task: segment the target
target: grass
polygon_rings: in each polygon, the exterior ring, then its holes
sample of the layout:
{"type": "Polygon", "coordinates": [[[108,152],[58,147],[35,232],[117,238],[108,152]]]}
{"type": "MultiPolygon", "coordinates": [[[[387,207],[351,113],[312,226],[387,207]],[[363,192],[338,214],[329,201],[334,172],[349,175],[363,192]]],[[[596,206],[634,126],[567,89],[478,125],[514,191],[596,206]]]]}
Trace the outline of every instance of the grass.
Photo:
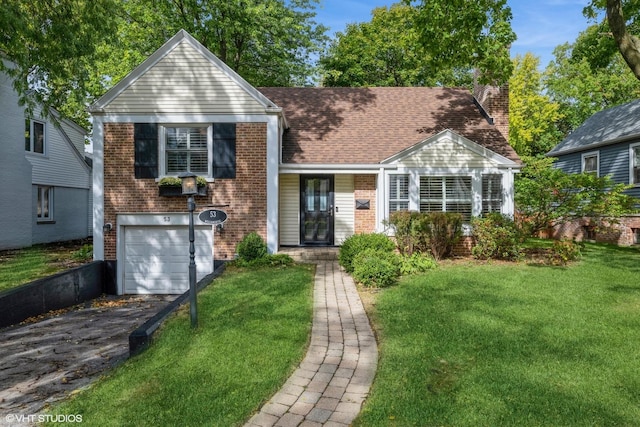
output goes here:
{"type": "Polygon", "coordinates": [[[0,251],[0,292],[40,278],[45,277],[76,266],[91,261],[91,245],[85,241],[77,240],[44,245],[37,245],[27,248],[15,250],[0,251]]]}
{"type": "Polygon", "coordinates": [[[371,395],[354,426],[561,426],[638,425],[640,416],[640,252],[636,249],[587,244],[583,260],[568,267],[553,267],[506,263],[452,263],[426,274],[403,279],[399,286],[379,292],[371,315],[379,338],[380,362],[371,395]]]}
{"type": "Polygon", "coordinates": [[[296,265],[282,268],[263,268],[252,271],[229,268],[226,273],[198,295],[198,329],[191,329],[188,305],[163,326],[151,347],[144,353],[127,361],[93,386],[53,409],[52,414],[79,414],[86,425],[113,426],[157,426],[161,425],[200,426],[226,426],[241,425],[282,385],[303,357],[311,328],[313,267],[296,265]]]}

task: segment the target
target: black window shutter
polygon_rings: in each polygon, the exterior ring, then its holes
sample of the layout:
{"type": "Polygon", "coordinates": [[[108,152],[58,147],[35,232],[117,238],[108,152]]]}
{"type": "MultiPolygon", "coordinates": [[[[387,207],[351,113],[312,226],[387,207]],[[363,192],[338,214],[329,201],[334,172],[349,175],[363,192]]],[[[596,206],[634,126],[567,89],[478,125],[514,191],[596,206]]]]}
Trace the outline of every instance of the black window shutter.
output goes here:
{"type": "Polygon", "coordinates": [[[157,124],[153,123],[134,123],[135,160],[134,166],[135,172],[135,178],[158,178],[158,135],[157,124]]]}
{"type": "Polygon", "coordinates": [[[236,177],[236,123],[216,123],[213,127],[213,151],[212,162],[213,178],[232,179],[236,177]]]}

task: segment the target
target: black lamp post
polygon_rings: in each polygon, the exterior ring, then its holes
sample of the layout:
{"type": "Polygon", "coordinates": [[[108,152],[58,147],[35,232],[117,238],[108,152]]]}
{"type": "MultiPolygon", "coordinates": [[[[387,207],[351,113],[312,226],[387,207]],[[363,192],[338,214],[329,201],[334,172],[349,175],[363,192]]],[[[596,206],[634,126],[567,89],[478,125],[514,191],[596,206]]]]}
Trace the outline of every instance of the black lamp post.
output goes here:
{"type": "Polygon", "coordinates": [[[190,172],[186,172],[178,176],[182,179],[182,194],[188,196],[187,203],[189,214],[189,252],[190,256],[189,269],[189,284],[190,306],[191,328],[197,328],[197,301],[196,278],[195,249],[194,215],[193,214],[196,206],[194,196],[197,192],[197,186],[196,175],[190,172]]]}

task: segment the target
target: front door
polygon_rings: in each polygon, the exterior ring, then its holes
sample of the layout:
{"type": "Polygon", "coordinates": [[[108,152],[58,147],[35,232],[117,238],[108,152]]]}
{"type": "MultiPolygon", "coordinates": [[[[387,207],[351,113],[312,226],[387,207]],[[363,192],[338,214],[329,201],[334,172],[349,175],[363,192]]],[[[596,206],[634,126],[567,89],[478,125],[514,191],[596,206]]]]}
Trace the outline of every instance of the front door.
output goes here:
{"type": "Polygon", "coordinates": [[[333,245],[334,241],[334,218],[333,214],[334,204],[334,180],[332,175],[321,175],[309,176],[301,175],[301,245],[333,245]]]}

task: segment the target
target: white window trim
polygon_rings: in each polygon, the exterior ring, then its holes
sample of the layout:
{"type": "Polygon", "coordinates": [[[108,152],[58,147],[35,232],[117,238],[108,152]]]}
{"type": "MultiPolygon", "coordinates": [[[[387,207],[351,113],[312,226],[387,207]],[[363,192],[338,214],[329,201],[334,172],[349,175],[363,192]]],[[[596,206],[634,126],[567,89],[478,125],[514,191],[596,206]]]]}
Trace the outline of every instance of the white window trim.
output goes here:
{"type": "Polygon", "coordinates": [[[47,139],[47,125],[45,121],[30,118],[26,118],[29,122],[30,147],[29,151],[25,149],[25,152],[31,155],[43,156],[47,155],[48,148],[47,139]],[[34,123],[38,123],[42,125],[43,129],[43,149],[42,153],[34,151],[35,147],[34,136],[34,123]]]}
{"type": "Polygon", "coordinates": [[[36,207],[36,216],[37,222],[50,222],[54,221],[54,186],[39,185],[37,186],[36,207]],[[46,216],[38,217],[37,211],[39,208],[41,212],[44,212],[44,197],[45,193],[47,195],[48,209],[48,215],[46,216]]]}
{"type": "Polygon", "coordinates": [[[583,153],[581,157],[581,172],[584,173],[591,173],[586,171],[585,170],[585,160],[588,158],[592,157],[596,157],[596,176],[599,177],[600,175],[600,155],[599,151],[593,151],[591,152],[583,153]]]}
{"type": "MultiPolygon", "coordinates": [[[[629,183],[634,185],[636,186],[640,186],[640,182],[634,182],[634,160],[635,158],[634,153],[635,149],[640,150],[640,143],[633,143],[635,144],[630,144],[629,149],[629,183]]],[[[640,165],[637,166],[640,167],[640,165]]]]}
{"type": "Polygon", "coordinates": [[[211,162],[213,153],[213,125],[210,123],[170,123],[168,124],[163,124],[159,125],[158,164],[158,173],[159,177],[158,180],[163,177],[172,176],[177,176],[180,174],[166,174],[166,154],[165,150],[166,144],[166,129],[177,127],[183,128],[196,127],[207,127],[207,173],[204,177],[209,181],[213,181],[213,174],[211,162]]]}

